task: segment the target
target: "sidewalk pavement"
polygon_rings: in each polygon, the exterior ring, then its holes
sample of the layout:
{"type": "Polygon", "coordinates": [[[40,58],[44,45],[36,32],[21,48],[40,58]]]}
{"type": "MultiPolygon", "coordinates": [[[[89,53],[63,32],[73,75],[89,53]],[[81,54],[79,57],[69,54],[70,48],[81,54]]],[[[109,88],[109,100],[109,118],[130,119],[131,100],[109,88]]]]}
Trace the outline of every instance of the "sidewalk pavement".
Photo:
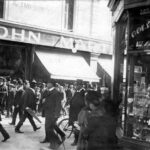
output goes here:
{"type": "MultiPolygon", "coordinates": [[[[42,122],[41,124],[35,120],[35,124],[36,123],[38,127],[41,126],[41,129],[35,132],[33,131],[32,127],[27,119],[21,128],[21,131],[25,132],[22,134],[15,133],[14,129],[15,127],[8,124],[11,122],[11,118],[5,118],[5,116],[2,116],[2,122],[1,122],[5,129],[9,132],[10,136],[10,139],[4,143],[2,142],[0,142],[0,150],[50,150],[49,145],[49,143],[43,144],[39,143],[44,139],[45,134],[44,123],[44,118],[40,117],[39,117],[42,122]]],[[[72,146],[71,145],[71,144],[73,140],[73,136],[72,136],[64,142],[65,148],[67,150],[76,150],[76,147],[72,146]]],[[[64,148],[62,144],[57,150],[64,150],[64,148]]],[[[0,135],[0,141],[3,139],[2,135],[0,135]]],[[[17,120],[18,122],[18,119],[17,120]]]]}

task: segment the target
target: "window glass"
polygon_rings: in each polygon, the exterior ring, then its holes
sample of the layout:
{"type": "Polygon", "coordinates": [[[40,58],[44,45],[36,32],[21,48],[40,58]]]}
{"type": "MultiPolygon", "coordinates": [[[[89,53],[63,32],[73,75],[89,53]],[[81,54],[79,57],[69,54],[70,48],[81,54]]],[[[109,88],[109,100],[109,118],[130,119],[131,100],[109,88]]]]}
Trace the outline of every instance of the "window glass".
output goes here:
{"type": "Polygon", "coordinates": [[[71,31],[73,30],[73,26],[74,12],[74,0],[66,0],[65,7],[65,28],[71,31]]]}
{"type": "Polygon", "coordinates": [[[126,118],[126,122],[125,135],[131,138],[136,139],[142,140],[150,142],[150,94],[150,56],[147,52],[147,54],[143,53],[135,53],[137,54],[130,55],[128,61],[128,66],[127,71],[128,69],[128,74],[127,79],[128,77],[127,88],[127,97],[126,118]]]}

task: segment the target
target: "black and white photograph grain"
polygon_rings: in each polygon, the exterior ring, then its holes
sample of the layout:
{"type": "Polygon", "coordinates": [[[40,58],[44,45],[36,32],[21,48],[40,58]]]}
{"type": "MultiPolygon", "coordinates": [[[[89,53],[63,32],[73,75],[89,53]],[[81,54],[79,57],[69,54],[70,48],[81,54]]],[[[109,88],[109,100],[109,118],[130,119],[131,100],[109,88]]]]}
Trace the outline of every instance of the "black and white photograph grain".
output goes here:
{"type": "Polygon", "coordinates": [[[150,150],[150,0],[0,0],[0,150],[150,150]]]}

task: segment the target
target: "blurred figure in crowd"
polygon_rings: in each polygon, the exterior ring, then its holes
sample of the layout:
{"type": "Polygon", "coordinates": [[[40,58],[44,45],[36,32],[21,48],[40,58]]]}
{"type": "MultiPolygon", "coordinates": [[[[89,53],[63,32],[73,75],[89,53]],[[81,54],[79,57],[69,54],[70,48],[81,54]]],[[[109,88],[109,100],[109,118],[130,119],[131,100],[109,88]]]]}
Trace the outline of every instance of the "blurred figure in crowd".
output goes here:
{"type": "MultiPolygon", "coordinates": [[[[3,110],[4,112],[4,104],[3,106],[4,103],[3,102],[4,98],[7,94],[7,92],[6,79],[2,77],[0,77],[0,121],[2,121],[1,115],[2,111],[4,114],[3,110]]],[[[4,142],[11,137],[9,135],[7,132],[4,128],[0,122],[0,131],[4,138],[2,141],[3,142],[4,142]]]]}
{"type": "Polygon", "coordinates": [[[65,87],[61,86],[60,84],[56,83],[56,89],[59,93],[60,91],[61,99],[61,113],[65,115],[67,114],[65,107],[66,101],[66,96],[65,87]]]}
{"type": "Polygon", "coordinates": [[[86,96],[86,100],[88,101],[91,112],[88,114],[87,119],[87,127],[85,127],[83,132],[82,133],[83,138],[87,140],[87,150],[115,150],[117,149],[117,145],[116,128],[117,124],[116,119],[113,114],[115,108],[114,108],[111,100],[104,101],[106,102],[105,103],[101,103],[99,95],[96,91],[89,91],[86,96]]]}
{"type": "Polygon", "coordinates": [[[43,107],[43,102],[44,104],[43,100],[44,102],[44,96],[46,92],[47,88],[46,87],[46,83],[42,83],[40,91],[41,95],[41,101],[40,99],[39,109],[41,113],[42,111],[42,117],[46,116],[45,115],[43,107]]]}
{"type": "MultiPolygon", "coordinates": [[[[72,125],[73,127],[74,123],[75,122],[76,122],[78,118],[78,115],[81,110],[85,105],[84,101],[85,91],[83,88],[83,84],[82,80],[77,80],[76,91],[70,102],[69,118],[69,125],[72,125]]],[[[78,130],[74,130],[74,140],[72,144],[70,145],[74,146],[77,145],[78,138],[79,134],[79,131],[78,130]]]]}
{"type": "Polygon", "coordinates": [[[7,112],[6,117],[8,118],[10,115],[10,113],[12,117],[13,109],[14,108],[12,108],[14,103],[15,91],[15,85],[10,83],[11,84],[6,85],[8,86],[8,94],[6,98],[6,110],[7,112]]]}
{"type": "Polygon", "coordinates": [[[35,88],[36,102],[36,113],[39,113],[40,111],[40,105],[41,97],[40,88],[38,87],[35,88]]]}
{"type": "Polygon", "coordinates": [[[40,129],[40,127],[37,127],[34,121],[32,116],[28,113],[27,109],[29,109],[29,108],[34,111],[36,110],[36,98],[35,91],[36,85],[36,81],[32,81],[31,83],[31,87],[30,84],[30,83],[26,81],[25,84],[25,90],[23,96],[23,104],[22,109],[23,107],[23,113],[19,122],[16,126],[15,128],[15,132],[19,133],[23,133],[24,132],[20,131],[20,129],[26,119],[27,118],[28,118],[32,126],[34,131],[36,131],[40,129]]]}
{"type": "Polygon", "coordinates": [[[86,135],[83,134],[85,129],[87,126],[87,118],[89,114],[91,111],[91,109],[90,109],[88,101],[85,99],[85,107],[82,108],[78,116],[78,124],[80,128],[79,129],[79,133],[80,131],[77,145],[77,150],[87,150],[87,139],[83,137],[86,135]]]}
{"type": "Polygon", "coordinates": [[[17,114],[19,114],[19,118],[21,119],[22,113],[23,99],[23,95],[24,91],[23,87],[23,83],[22,79],[18,79],[18,85],[16,89],[16,92],[14,100],[14,109],[12,119],[12,123],[11,121],[10,125],[15,125],[16,121],[17,114]]]}
{"type": "Polygon", "coordinates": [[[0,78],[0,103],[1,109],[0,107],[1,111],[1,114],[4,115],[4,111],[6,102],[6,100],[8,93],[7,80],[5,78],[1,77],[0,78]]]}

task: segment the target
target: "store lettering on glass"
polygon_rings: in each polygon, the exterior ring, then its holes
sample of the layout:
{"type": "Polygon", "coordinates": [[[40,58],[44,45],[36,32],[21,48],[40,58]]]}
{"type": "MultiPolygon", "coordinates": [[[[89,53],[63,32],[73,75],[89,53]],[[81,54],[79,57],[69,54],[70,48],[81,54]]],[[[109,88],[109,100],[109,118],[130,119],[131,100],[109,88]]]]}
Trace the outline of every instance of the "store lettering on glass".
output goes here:
{"type": "Polygon", "coordinates": [[[134,38],[139,34],[150,28],[150,20],[148,20],[145,24],[141,24],[143,25],[137,27],[131,34],[131,37],[134,38]]]}
{"type": "Polygon", "coordinates": [[[129,46],[131,50],[140,50],[149,49],[150,47],[150,8],[148,7],[144,7],[146,8],[138,9],[134,9],[134,10],[131,14],[131,19],[130,30],[131,28],[130,35],[130,39],[129,44],[130,44],[129,46]]]}
{"type": "Polygon", "coordinates": [[[9,39],[17,41],[25,42],[29,42],[40,43],[40,35],[41,37],[40,33],[35,33],[31,31],[28,31],[23,29],[9,28],[2,26],[0,26],[0,39],[9,39]]]}

